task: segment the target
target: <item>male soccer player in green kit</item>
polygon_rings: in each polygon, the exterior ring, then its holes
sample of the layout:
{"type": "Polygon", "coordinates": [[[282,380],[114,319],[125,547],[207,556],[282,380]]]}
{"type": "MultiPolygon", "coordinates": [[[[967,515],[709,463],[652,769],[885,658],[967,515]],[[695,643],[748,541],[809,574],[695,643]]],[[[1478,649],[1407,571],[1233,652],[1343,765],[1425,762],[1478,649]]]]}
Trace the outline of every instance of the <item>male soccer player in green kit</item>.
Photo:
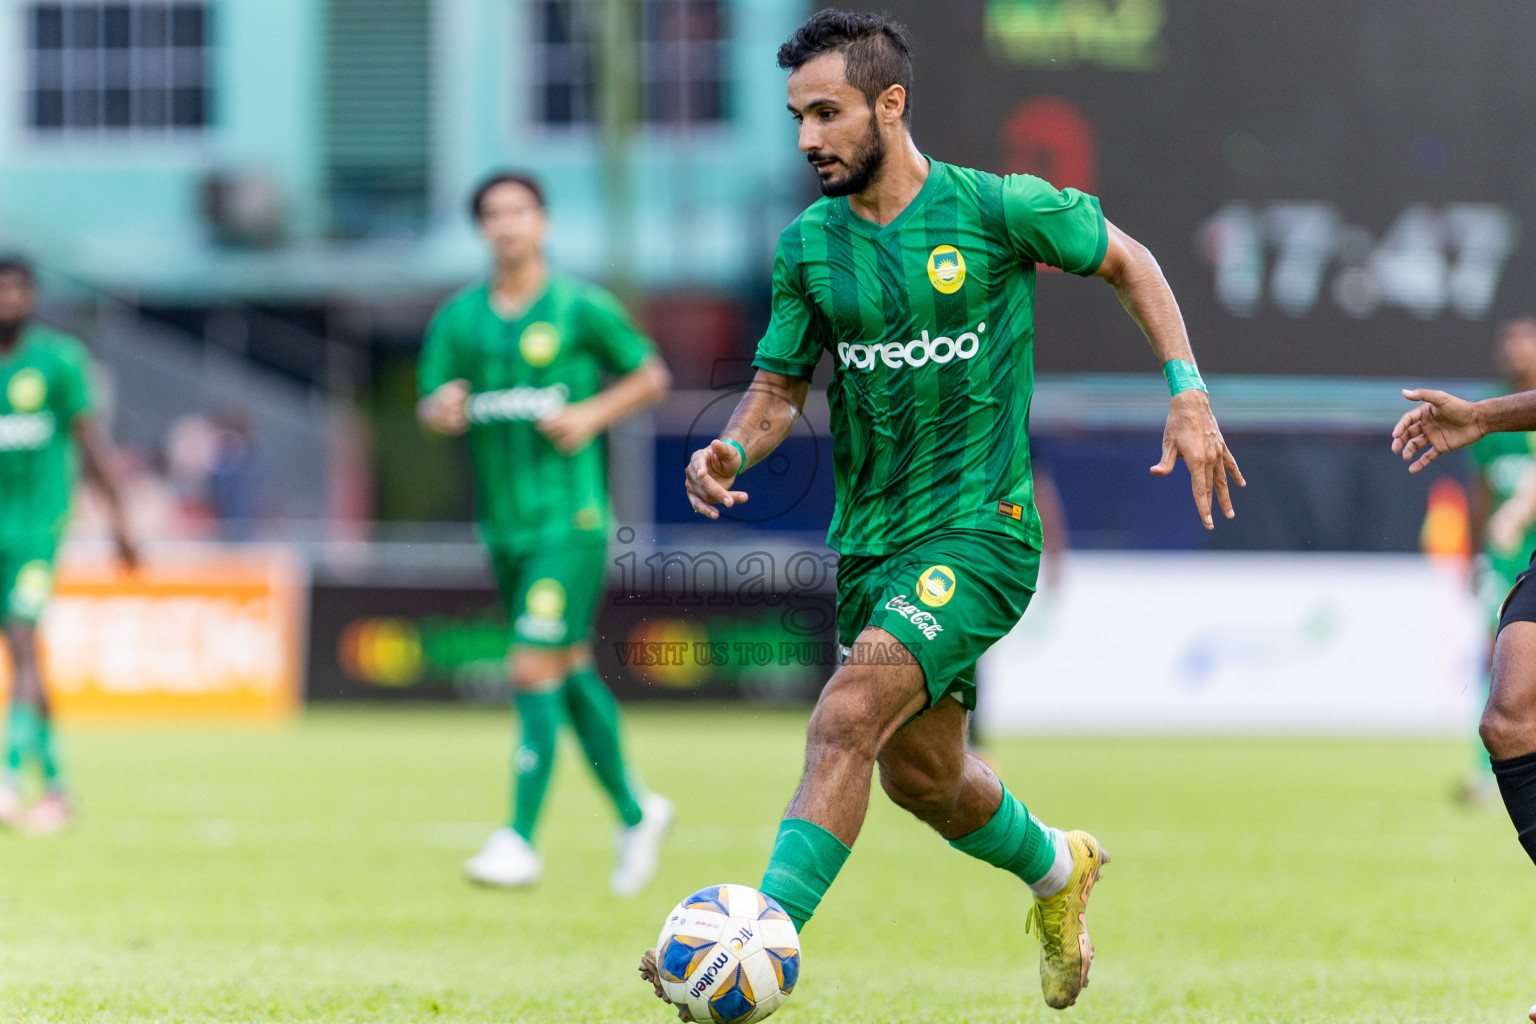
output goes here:
{"type": "Polygon", "coordinates": [[[36,626],[53,589],[55,553],[68,523],[78,461],[82,463],[104,495],[121,559],[132,568],[138,557],[126,525],[110,444],[94,416],[89,355],[78,339],[32,322],[36,301],[32,267],[17,257],[0,257],[0,598],[3,602],[4,632],[11,652],[13,684],[7,725],[5,775],[0,787],[0,822],[39,835],[59,830],[73,813],[59,760],[50,705],[37,651],[36,626]],[[43,794],[28,808],[23,800],[22,772],[34,767],[42,778],[43,794]]]}
{"type": "MultiPolygon", "coordinates": [[[[911,63],[902,28],[883,17],[826,10],[811,17],[778,52],[802,149],[817,170],[823,196],[782,233],[775,265],[772,318],[757,351],[755,381],[718,439],[691,456],[685,482],[694,510],[709,518],[747,498],[734,481],[786,437],[803,406],[812,372],[825,351],[832,356],[831,410],[837,501],[828,541],[840,554],[838,628],[848,654],[823,691],[808,726],[804,774],[779,830],[761,886],[803,928],[847,858],[865,817],[873,768],[888,796],[962,851],[1017,875],[1035,897],[1026,923],[1041,939],[1040,978],[1052,1007],[1071,1006],[1086,983],[1092,956],[1085,923],[1086,902],[1106,856],[1093,836],[1043,826],[965,746],[965,724],[974,700],[976,659],[1017,623],[1035,588],[1042,540],[1031,489],[1027,418],[1032,391],[1032,305],[1037,262],[1108,280],[1151,341],[1174,391],[1157,474],[1167,475],[1181,456],[1190,468],[1199,515],[1210,529],[1212,493],[1231,517],[1226,474],[1242,479],[1212,415],[1172,293],[1149,252],[1105,221],[1095,198],[1027,176],[1002,177],[928,160],[909,134],[911,63]]],[[[642,960],[642,975],[655,982],[658,968],[652,950],[642,960]]]]}
{"type": "Polygon", "coordinates": [[[478,520],[512,624],[511,673],[523,734],[515,753],[512,817],[465,866],[469,877],[487,884],[519,886],[537,883],[543,864],[531,845],[555,757],[559,722],[569,718],[598,779],[618,811],[617,861],[609,886],[619,895],[633,895],[650,882],[673,811],[665,797],[640,792],[622,757],[620,709],[595,670],[589,636],[605,579],[607,530],[611,527],[604,434],[614,423],[664,397],[671,377],[649,341],[639,332],[615,297],[595,287],[549,272],[541,247],[546,224],[542,187],[528,175],[502,173],[489,178],[475,193],[471,210],[495,260],[491,279],[452,296],[435,315],[419,360],[420,418],[431,429],[442,434],[468,434],[475,471],[478,520]],[[605,389],[603,373],[618,375],[605,389]]]}

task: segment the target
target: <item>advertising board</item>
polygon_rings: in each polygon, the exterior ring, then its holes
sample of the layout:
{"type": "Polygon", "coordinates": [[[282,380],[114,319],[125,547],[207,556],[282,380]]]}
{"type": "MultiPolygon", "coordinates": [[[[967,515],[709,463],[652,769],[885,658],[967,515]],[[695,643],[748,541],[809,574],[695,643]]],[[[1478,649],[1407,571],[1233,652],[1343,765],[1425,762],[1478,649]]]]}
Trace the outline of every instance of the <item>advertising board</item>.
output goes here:
{"type": "Polygon", "coordinates": [[[1039,597],[1016,629],[985,656],[980,665],[980,711],[987,730],[1000,733],[1243,733],[1471,735],[1489,629],[1467,585],[1464,563],[1441,564],[1412,555],[1166,554],[1072,553],[1059,584],[1039,597]]]}
{"type": "MultiPolygon", "coordinates": [[[[280,550],[220,550],[185,558],[151,560],[132,575],[112,565],[65,560],[60,567],[55,594],[40,625],[40,646],[50,692],[60,716],[66,719],[192,719],[273,720],[293,714],[300,700],[306,588],[303,570],[280,550]]],[[[10,661],[0,657],[0,678],[8,692],[10,661]]]]}

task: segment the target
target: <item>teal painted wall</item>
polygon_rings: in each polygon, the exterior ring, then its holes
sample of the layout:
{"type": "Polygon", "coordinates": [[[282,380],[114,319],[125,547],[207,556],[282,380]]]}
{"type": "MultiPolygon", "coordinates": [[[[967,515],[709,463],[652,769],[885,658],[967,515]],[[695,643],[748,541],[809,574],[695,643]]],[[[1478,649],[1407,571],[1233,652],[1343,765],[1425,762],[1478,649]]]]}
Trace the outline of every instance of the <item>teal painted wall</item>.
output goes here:
{"type": "MultiPolygon", "coordinates": [[[[32,251],[52,266],[102,284],[156,287],[199,275],[208,248],[199,214],[199,185],[210,170],[258,172],[274,181],[289,211],[288,232],[297,239],[313,233],[318,221],[318,6],[311,0],[217,0],[211,27],[215,48],[213,125],[202,133],[156,137],[141,134],[49,137],[32,132],[25,124],[25,97],[20,91],[22,74],[8,75],[0,88],[6,126],[0,137],[0,240],[32,251]]],[[[24,68],[25,1],[0,0],[0,65],[24,68]]]]}
{"type": "MultiPolygon", "coordinates": [[[[597,137],[590,131],[547,131],[530,125],[526,5],[519,0],[438,0],[434,9],[433,223],[421,240],[339,245],[323,240],[323,0],[215,0],[215,126],[197,137],[42,139],[25,128],[20,73],[0,75],[0,244],[27,248],[52,267],[95,283],[156,296],[206,299],[223,295],[318,297],[334,292],[399,294],[401,288],[435,289],[479,271],[484,256],[463,210],[466,193],[486,170],[506,165],[531,168],[548,181],[553,219],[552,256],[563,268],[597,278],[612,278],[597,137]],[[235,252],[213,246],[199,217],[199,183],[214,170],[259,172],[276,181],[288,212],[286,246],[270,252],[235,252]]],[[[642,131],[632,153],[635,223],[632,271],[642,286],[734,285],[766,273],[777,233],[801,206],[806,175],[783,104],[783,73],[774,66],[774,51],[810,6],[802,0],[734,0],[731,6],[732,121],[717,129],[692,133],[642,131]]],[[[22,68],[26,2],[0,0],[0,67],[22,68]]]]}

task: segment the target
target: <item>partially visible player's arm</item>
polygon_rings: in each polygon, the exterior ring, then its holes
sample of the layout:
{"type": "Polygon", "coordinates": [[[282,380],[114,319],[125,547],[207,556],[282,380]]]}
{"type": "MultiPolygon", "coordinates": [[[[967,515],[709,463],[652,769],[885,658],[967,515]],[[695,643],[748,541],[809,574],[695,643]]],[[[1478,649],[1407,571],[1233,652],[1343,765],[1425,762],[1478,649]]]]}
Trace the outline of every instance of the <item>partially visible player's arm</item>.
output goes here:
{"type": "Polygon", "coordinates": [[[1484,549],[1488,522],[1494,507],[1493,495],[1484,473],[1480,472],[1475,475],[1469,495],[1469,518],[1472,525],[1471,536],[1473,555],[1481,554],[1484,549]]]}
{"type": "Polygon", "coordinates": [[[1064,505],[1051,473],[1036,462],[1034,469],[1033,494],[1042,529],[1043,545],[1040,577],[1042,582],[1053,586],[1060,581],[1065,554],[1069,547],[1068,524],[1064,505]]]}
{"type": "Polygon", "coordinates": [[[750,387],[739,403],[719,438],[693,453],[686,470],[686,488],[689,501],[696,512],[711,519],[720,518],[715,505],[731,506],[748,500],[747,492],[730,490],[731,485],[742,471],[766,457],[785,439],[802,413],[811,381],[807,379],[758,369],[750,387]],[[737,450],[732,441],[741,446],[745,461],[737,450]]]}
{"type": "MultiPolygon", "coordinates": [[[[1240,487],[1246,485],[1238,466],[1226,444],[1212,412],[1206,392],[1192,388],[1173,396],[1165,429],[1161,461],[1150,469],[1156,475],[1165,476],[1172,472],[1177,459],[1183,458],[1190,472],[1193,496],[1205,528],[1214,529],[1211,497],[1214,492],[1227,519],[1234,517],[1227,481],[1229,473],[1240,487]]],[[[1195,360],[1175,297],[1151,252],[1107,221],[1108,243],[1102,263],[1094,274],[1113,285],[1123,306],[1142,329],[1162,365],[1171,360],[1195,360]]]]}
{"type": "Polygon", "coordinates": [[[633,371],[622,376],[606,389],[583,401],[566,406],[560,412],[539,421],[536,428],[563,454],[571,454],[583,447],[595,437],[634,413],[662,400],[671,388],[671,376],[664,363],[658,356],[651,355],[633,371]]]}
{"type": "Polygon", "coordinates": [[[420,399],[417,406],[417,418],[428,431],[445,436],[456,436],[464,433],[468,426],[466,407],[469,394],[469,384],[467,380],[455,379],[439,386],[420,399]]]}
{"type": "Polygon", "coordinates": [[[1410,465],[1409,472],[1418,472],[1440,455],[1474,443],[1490,433],[1536,431],[1536,390],[1471,402],[1432,388],[1403,390],[1404,399],[1421,403],[1400,418],[1393,431],[1392,449],[1408,461],[1422,450],[1424,454],[1410,465]]]}
{"type": "Polygon", "coordinates": [[[71,430],[80,452],[83,471],[101,491],[108,511],[110,525],[120,558],[128,568],[133,569],[139,562],[137,545],[128,524],[122,495],[123,489],[116,463],[115,452],[95,417],[88,415],[78,415],[73,419],[71,430]]]}
{"type": "Polygon", "coordinates": [[[419,422],[430,432],[444,436],[456,436],[465,433],[468,427],[467,408],[470,386],[467,363],[460,358],[460,340],[464,332],[458,315],[459,305],[449,301],[434,314],[418,357],[417,375],[422,394],[416,409],[419,422]]]}
{"type": "Polygon", "coordinates": [[[1488,518],[1483,531],[1486,547],[1500,554],[1506,555],[1515,554],[1531,525],[1536,522],[1536,468],[1528,468],[1522,475],[1516,490],[1488,518]]]}

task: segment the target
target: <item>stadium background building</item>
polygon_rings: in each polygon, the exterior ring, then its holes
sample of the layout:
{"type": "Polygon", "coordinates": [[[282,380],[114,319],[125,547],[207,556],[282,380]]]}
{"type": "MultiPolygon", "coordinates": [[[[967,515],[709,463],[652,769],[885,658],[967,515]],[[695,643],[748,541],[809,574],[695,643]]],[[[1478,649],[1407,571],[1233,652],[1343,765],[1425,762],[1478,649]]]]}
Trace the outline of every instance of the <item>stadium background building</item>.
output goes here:
{"type": "MultiPolygon", "coordinates": [[[[79,816],[71,834],[35,840],[0,831],[0,998],[11,1017],[109,1022],[663,1020],[633,961],[675,899],[708,881],[757,879],[784,798],[802,772],[806,710],[837,662],[828,408],[821,379],[793,436],[745,479],[753,500],[704,525],[683,500],[679,467],[736,406],[767,311],[775,236],[816,193],[788,116],[774,50],[814,7],[808,0],[0,0],[0,248],[36,259],[44,320],[80,334],[92,351],[145,561],[133,574],[115,565],[99,500],[83,488],[40,639],[79,816]],[[659,343],[679,385],[664,404],[609,437],[616,512],[596,652],[648,784],[678,801],[678,823],[655,888],[634,902],[605,898],[613,825],[581,763],[561,754],[545,889],[506,900],[463,885],[456,866],[497,824],[508,765],[508,624],[475,534],[464,446],[425,437],[414,416],[416,354],[431,309],[485,266],[464,202],[478,176],[503,164],[534,170],[549,188],[556,264],[616,289],[659,343]]],[[[1101,957],[1085,1010],[1127,1024],[1253,1019],[1466,1024],[1518,1019],[1530,1002],[1530,913],[1536,881],[1502,814],[1481,812],[1475,725],[1491,612],[1472,591],[1477,514],[1471,460],[1452,454],[1415,477],[1387,449],[1403,386],[1440,385],[1469,396],[1497,386],[1491,349],[1504,320],[1536,311],[1535,4],[1379,0],[846,0],[909,23],[916,47],[915,138],[935,158],[1096,191],[1111,219],[1152,248],[1180,300],[1220,423],[1251,485],[1234,496],[1238,519],[1201,530],[1184,474],[1151,478],[1169,398],[1145,343],[1103,282],[1041,274],[1031,451],[1064,507],[1066,551],[1048,557],[1029,615],[980,662],[980,738],[1041,817],[1095,832],[1114,853],[1094,926],[1101,957]],[[1423,913],[1424,891],[1449,893],[1450,913],[1423,913]]],[[[797,1021],[1013,1019],[1031,1013],[1035,953],[1017,901],[876,794],[868,827],[817,922],[793,1010],[797,1021]]]]}
{"type": "MultiPolygon", "coordinates": [[[[555,264],[618,290],[658,341],[680,387],[671,402],[614,434],[614,496],[621,518],[658,557],[699,540],[674,469],[749,376],[777,233],[815,193],[784,108],[773,50],[809,9],[792,0],[115,0],[0,1],[0,247],[30,252],[42,266],[49,317],[81,332],[106,366],[114,430],[134,459],[145,514],[165,537],[280,541],[324,572],[342,543],[378,541],[366,559],[428,557],[391,541],[458,541],[462,568],[479,567],[469,527],[470,487],[463,450],[423,437],[414,420],[414,356],[432,306],[483,270],[483,251],[465,211],[466,192],[490,168],[531,168],[548,183],[555,264]]],[[[1466,465],[1452,458],[1432,466],[1436,497],[1379,456],[1379,425],[1395,417],[1397,373],[1484,391],[1493,326],[1531,304],[1531,275],[1524,265],[1536,160],[1517,159],[1531,81],[1509,40],[1525,29],[1526,13],[1312,3],[1281,25],[1250,9],[1146,0],[999,0],[951,5],[892,0],[917,40],[916,138],[933,156],[1098,191],[1110,216],[1153,249],[1171,277],[1229,434],[1254,479],[1238,522],[1208,535],[1187,512],[1184,493],[1143,473],[1161,429],[1164,399],[1140,337],[1099,283],[1041,275],[1033,451],[1068,506],[1074,548],[1106,550],[1403,553],[1456,544],[1466,465]],[[1298,53],[1329,53],[1311,89],[1273,90],[1298,53]],[[1424,58],[1434,46],[1456,51],[1456,69],[1424,58]]],[[[825,399],[819,387],[750,516],[708,543],[772,541],[818,552],[832,497],[825,399]]]]}

